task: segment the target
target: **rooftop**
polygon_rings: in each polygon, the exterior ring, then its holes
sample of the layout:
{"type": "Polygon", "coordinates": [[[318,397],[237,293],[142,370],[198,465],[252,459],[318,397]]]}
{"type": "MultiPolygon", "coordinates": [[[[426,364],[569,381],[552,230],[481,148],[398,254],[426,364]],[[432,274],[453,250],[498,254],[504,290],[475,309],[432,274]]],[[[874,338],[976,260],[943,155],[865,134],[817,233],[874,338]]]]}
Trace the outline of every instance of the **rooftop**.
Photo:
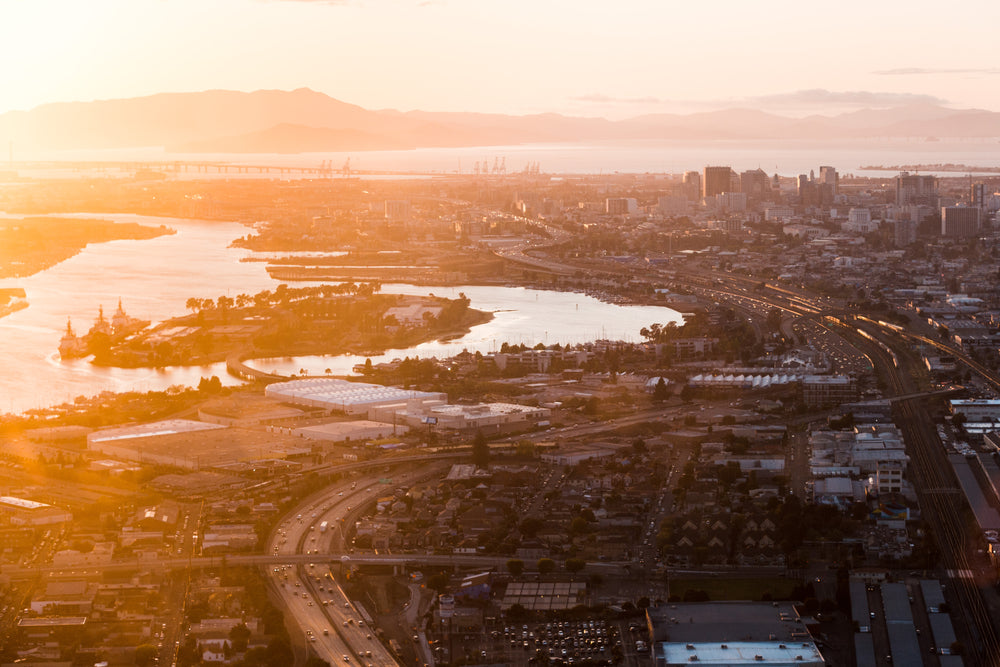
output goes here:
{"type": "Polygon", "coordinates": [[[0,505],[6,505],[22,509],[37,509],[46,507],[50,507],[47,504],[20,498],[9,496],[0,496],[0,505]]]}
{"type": "Polygon", "coordinates": [[[265,389],[266,395],[270,397],[301,404],[343,409],[347,407],[392,402],[402,402],[410,399],[443,400],[444,394],[402,389],[373,384],[354,382],[332,378],[312,378],[272,384],[265,389]]]}
{"type": "Polygon", "coordinates": [[[190,420],[176,419],[156,422],[103,429],[90,434],[87,441],[93,443],[151,437],[220,429],[227,428],[223,426],[190,420]]]}
{"type": "Polygon", "coordinates": [[[746,602],[709,602],[705,603],[681,603],[647,609],[647,613],[653,629],[653,640],[657,642],[688,643],[728,643],[736,640],[754,642],[796,642],[809,641],[792,603],[746,602]]]}
{"type": "Polygon", "coordinates": [[[804,642],[782,643],[774,641],[750,642],[739,641],[723,643],[661,643],[656,646],[658,657],[663,656],[667,665],[688,664],[730,665],[753,664],[780,665],[823,665],[824,661],[816,646],[810,641],[804,642]]]}
{"type": "Polygon", "coordinates": [[[21,618],[18,622],[18,627],[49,627],[72,626],[82,626],[86,624],[87,618],[83,616],[79,617],[67,617],[51,617],[21,618]]]}

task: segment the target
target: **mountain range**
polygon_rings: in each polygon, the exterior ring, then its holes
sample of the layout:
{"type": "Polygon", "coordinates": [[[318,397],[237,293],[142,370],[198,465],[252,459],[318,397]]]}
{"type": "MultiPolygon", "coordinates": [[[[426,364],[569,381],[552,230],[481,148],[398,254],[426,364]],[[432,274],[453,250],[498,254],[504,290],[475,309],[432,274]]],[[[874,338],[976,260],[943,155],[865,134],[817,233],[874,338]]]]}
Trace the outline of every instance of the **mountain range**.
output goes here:
{"type": "Polygon", "coordinates": [[[284,153],[402,149],[422,147],[458,147],[563,142],[658,140],[780,140],[833,141],[876,138],[967,139],[1000,137],[1000,113],[973,109],[958,110],[932,104],[918,104],[886,109],[867,109],[835,115],[814,115],[797,119],[753,109],[732,109],[686,114],[651,114],[615,121],[599,118],[575,117],[551,113],[521,116],[480,113],[369,110],[305,88],[292,91],[266,90],[243,92],[217,90],[189,93],[166,93],[137,98],[46,104],[27,111],[0,113],[0,145],[13,141],[15,148],[48,150],[99,149],[161,146],[172,152],[201,153],[243,152],[284,153]]]}

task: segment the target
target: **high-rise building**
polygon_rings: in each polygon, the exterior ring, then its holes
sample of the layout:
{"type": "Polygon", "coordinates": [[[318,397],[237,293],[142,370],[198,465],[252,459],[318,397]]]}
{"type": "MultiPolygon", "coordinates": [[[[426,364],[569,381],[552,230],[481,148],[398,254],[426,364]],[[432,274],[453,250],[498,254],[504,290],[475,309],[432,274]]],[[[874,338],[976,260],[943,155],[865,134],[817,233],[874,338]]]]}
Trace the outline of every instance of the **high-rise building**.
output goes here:
{"type": "Polygon", "coordinates": [[[638,208],[637,200],[633,198],[607,198],[605,202],[605,212],[610,215],[629,215],[637,212],[638,208]]]}
{"type": "Polygon", "coordinates": [[[816,184],[808,175],[800,174],[797,178],[797,192],[800,203],[804,206],[815,206],[819,204],[818,188],[816,184]]]}
{"type": "Polygon", "coordinates": [[[894,245],[898,248],[906,247],[916,242],[917,238],[917,230],[918,224],[916,221],[907,219],[894,220],[893,226],[894,236],[894,245]]]}
{"type": "Polygon", "coordinates": [[[937,179],[933,176],[927,175],[912,175],[907,172],[901,172],[896,179],[896,204],[902,206],[913,204],[932,206],[936,208],[938,204],[937,179]]]}
{"type": "Polygon", "coordinates": [[[982,209],[985,202],[986,189],[984,183],[981,182],[972,184],[970,188],[970,194],[971,206],[982,209]]]}
{"type": "Polygon", "coordinates": [[[724,211],[731,212],[745,212],[747,208],[747,195],[743,193],[729,192],[724,192],[715,196],[715,203],[718,208],[724,211]]]}
{"type": "Polygon", "coordinates": [[[839,184],[839,176],[835,168],[831,166],[820,166],[819,176],[818,180],[820,184],[831,186],[833,188],[833,192],[836,194],[839,184]]]}
{"type": "Polygon", "coordinates": [[[770,191],[770,180],[767,174],[760,169],[747,171],[740,173],[740,187],[739,192],[744,193],[750,198],[759,200],[765,197],[770,191]]]}
{"type": "Polygon", "coordinates": [[[707,166],[704,168],[703,187],[702,197],[709,197],[726,192],[732,191],[731,183],[733,171],[730,167],[707,166]]]}
{"type": "Polygon", "coordinates": [[[695,201],[701,198],[702,194],[702,183],[701,174],[696,171],[686,171],[683,176],[683,190],[686,197],[690,200],[695,201]]]}
{"type": "Polygon", "coordinates": [[[942,207],[941,235],[948,238],[966,238],[975,236],[979,233],[981,212],[979,208],[964,206],[957,206],[953,207],[942,207]]]}

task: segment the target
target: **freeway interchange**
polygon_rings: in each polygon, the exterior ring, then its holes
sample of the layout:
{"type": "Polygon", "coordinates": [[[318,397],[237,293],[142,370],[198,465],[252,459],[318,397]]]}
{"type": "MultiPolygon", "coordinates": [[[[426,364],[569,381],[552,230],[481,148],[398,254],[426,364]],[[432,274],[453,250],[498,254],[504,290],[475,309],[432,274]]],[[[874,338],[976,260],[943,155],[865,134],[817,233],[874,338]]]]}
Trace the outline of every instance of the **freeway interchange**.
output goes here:
{"type": "MultiPolygon", "coordinates": [[[[337,580],[340,575],[329,565],[346,555],[343,527],[350,524],[362,506],[371,504],[387,490],[379,481],[352,482],[344,481],[327,488],[300,505],[281,522],[272,534],[268,544],[268,551],[279,557],[289,557],[287,564],[271,568],[269,572],[272,588],[280,598],[286,612],[292,616],[303,634],[293,640],[303,640],[318,657],[332,665],[366,665],[370,667],[391,667],[399,664],[385,645],[379,640],[370,615],[350,600],[337,580]],[[312,558],[303,564],[301,555],[312,558]]],[[[403,475],[399,482],[411,483],[421,475],[412,472],[403,475]]]]}

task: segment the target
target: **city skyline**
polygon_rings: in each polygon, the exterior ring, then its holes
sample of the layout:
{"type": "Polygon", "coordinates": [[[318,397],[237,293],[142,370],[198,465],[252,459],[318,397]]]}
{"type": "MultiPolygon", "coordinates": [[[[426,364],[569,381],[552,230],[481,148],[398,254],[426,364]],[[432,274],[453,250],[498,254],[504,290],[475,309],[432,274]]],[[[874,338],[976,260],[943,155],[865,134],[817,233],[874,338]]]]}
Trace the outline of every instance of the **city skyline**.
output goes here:
{"type": "Polygon", "coordinates": [[[84,5],[57,0],[18,4],[7,0],[0,35],[0,58],[17,65],[0,74],[0,113],[55,102],[134,97],[163,92],[310,88],[370,109],[489,112],[519,114],[548,112],[619,119],[650,113],[748,107],[795,115],[923,103],[1000,110],[1000,95],[991,84],[1000,71],[988,29],[1000,11],[986,2],[967,3],[961,14],[933,15],[895,1],[872,6],[850,1],[833,7],[782,2],[767,8],[729,3],[708,7],[647,2],[577,3],[571,12],[553,2],[460,3],[411,0],[358,1],[228,0],[214,3],[100,0],[84,5]]]}

